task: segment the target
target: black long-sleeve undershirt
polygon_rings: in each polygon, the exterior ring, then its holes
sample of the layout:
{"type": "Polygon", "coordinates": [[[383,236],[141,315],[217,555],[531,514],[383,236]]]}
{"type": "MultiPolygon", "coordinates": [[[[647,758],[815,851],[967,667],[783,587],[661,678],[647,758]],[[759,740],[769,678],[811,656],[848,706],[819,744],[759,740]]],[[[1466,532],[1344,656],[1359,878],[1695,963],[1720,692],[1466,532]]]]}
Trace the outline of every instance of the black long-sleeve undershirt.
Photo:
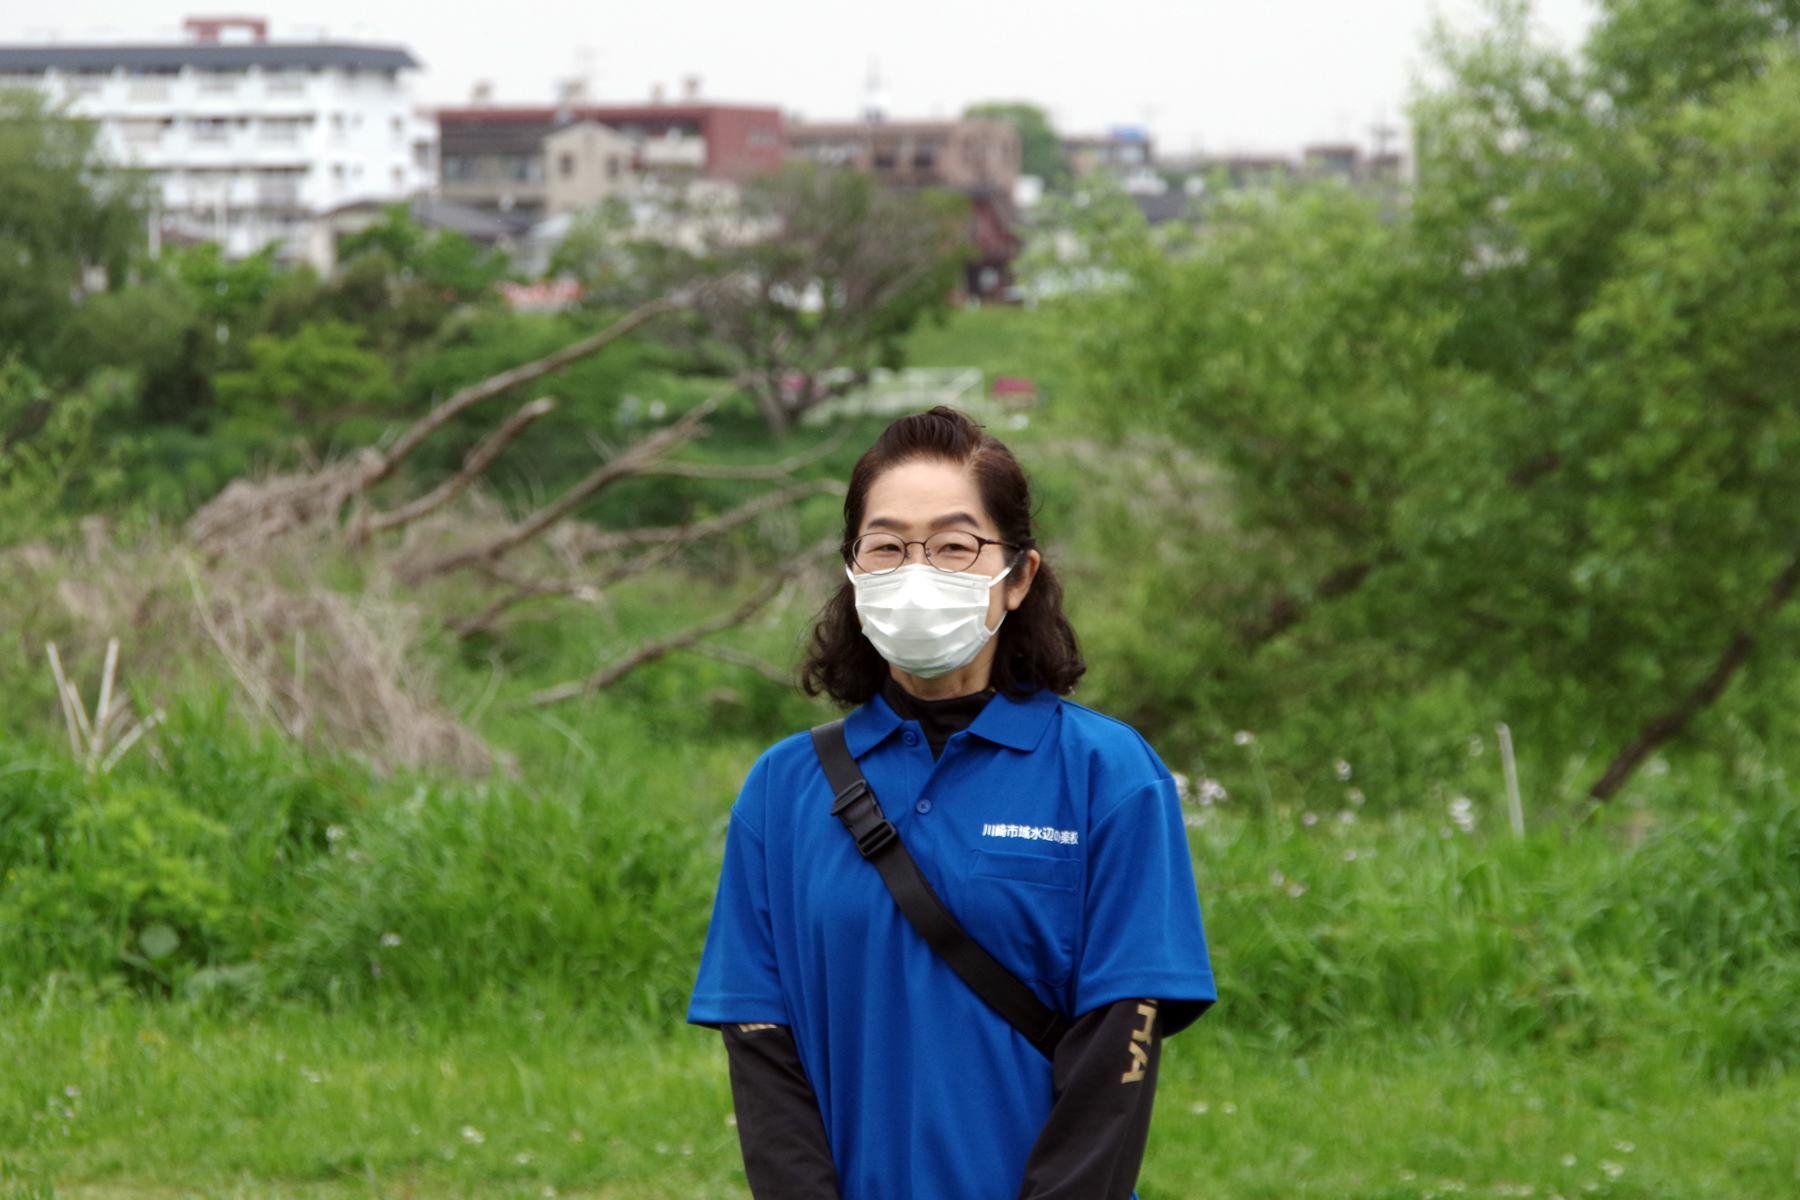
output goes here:
{"type": "Polygon", "coordinates": [[[790,1030],[786,1026],[729,1024],[723,1027],[737,1128],[751,1194],[757,1200],[838,1200],[837,1176],[816,1095],[806,1075],[790,1030]]]}
{"type": "MultiPolygon", "coordinates": [[[[1054,1105],[1027,1159],[1018,1200],[1125,1200],[1131,1195],[1142,1161],[1153,1105],[1162,1035],[1158,1001],[1129,999],[1096,1009],[1078,1019],[1058,1046],[1053,1061],[1054,1105]]],[[[771,1025],[726,1025],[724,1029],[738,1129],[749,1187],[755,1200],[838,1200],[836,1172],[816,1097],[788,1027],[771,1025]]]]}
{"type": "Polygon", "coordinates": [[[1158,1000],[1131,998],[1092,1011],[1077,1020],[1059,1044],[1053,1060],[1055,1102],[1027,1160],[1018,1200],[1127,1200],[1132,1195],[1145,1151],[1160,1057],[1162,1027],[1158,1000]]]}

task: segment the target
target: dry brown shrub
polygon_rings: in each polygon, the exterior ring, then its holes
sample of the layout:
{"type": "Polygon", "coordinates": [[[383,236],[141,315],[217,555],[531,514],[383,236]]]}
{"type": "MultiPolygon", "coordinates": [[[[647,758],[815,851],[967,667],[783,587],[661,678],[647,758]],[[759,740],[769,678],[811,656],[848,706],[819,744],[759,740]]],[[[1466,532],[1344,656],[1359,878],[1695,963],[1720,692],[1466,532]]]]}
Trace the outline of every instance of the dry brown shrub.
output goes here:
{"type": "Polygon", "coordinates": [[[0,573],[20,585],[6,606],[12,633],[40,653],[44,641],[59,640],[68,654],[92,656],[111,635],[124,641],[123,683],[154,694],[188,681],[227,674],[243,718],[303,744],[361,753],[382,769],[440,766],[474,774],[491,770],[492,758],[481,739],[442,707],[418,650],[425,614],[377,589],[353,595],[329,588],[319,578],[337,548],[328,537],[271,537],[208,560],[163,535],[123,544],[88,536],[85,551],[60,551],[41,545],[14,548],[0,556],[0,573]]]}
{"type": "Polygon", "coordinates": [[[220,494],[200,508],[187,523],[185,534],[190,544],[213,556],[241,550],[260,552],[272,542],[288,534],[335,523],[338,513],[362,492],[383,463],[382,456],[374,449],[365,449],[352,456],[302,473],[272,475],[259,479],[239,478],[228,485],[220,494]]]}

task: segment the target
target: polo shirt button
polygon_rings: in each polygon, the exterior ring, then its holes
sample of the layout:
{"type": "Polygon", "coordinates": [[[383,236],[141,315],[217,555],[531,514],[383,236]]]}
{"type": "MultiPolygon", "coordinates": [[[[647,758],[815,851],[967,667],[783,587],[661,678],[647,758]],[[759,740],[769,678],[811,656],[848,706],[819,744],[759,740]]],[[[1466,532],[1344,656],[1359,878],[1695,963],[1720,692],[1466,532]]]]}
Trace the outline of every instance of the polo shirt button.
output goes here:
{"type": "Polygon", "coordinates": [[[911,730],[907,730],[904,734],[903,741],[908,747],[917,746],[919,739],[918,734],[911,730]]]}
{"type": "Polygon", "coordinates": [[[926,814],[931,810],[932,804],[930,800],[922,798],[915,803],[915,810],[920,814],[926,814]]]}

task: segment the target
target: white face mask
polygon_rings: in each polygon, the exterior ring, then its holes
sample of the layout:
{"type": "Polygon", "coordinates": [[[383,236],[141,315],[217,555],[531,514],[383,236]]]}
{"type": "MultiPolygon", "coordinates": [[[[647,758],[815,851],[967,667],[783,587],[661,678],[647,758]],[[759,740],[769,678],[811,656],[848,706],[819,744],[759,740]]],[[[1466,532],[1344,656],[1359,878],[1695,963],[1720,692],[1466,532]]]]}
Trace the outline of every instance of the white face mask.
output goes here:
{"type": "Polygon", "coordinates": [[[968,572],[949,573],[924,563],[913,563],[880,575],[847,573],[854,587],[856,608],[866,635],[886,662],[921,679],[936,679],[971,663],[996,631],[986,627],[990,590],[1010,573],[1011,567],[994,577],[968,572]]]}

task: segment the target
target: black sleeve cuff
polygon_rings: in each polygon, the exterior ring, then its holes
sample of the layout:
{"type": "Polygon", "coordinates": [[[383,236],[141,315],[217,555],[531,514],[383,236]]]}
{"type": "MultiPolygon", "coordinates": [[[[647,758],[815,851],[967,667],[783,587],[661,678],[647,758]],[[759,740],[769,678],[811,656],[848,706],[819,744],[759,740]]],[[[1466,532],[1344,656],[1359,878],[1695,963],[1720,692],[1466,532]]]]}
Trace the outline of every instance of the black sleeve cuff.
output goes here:
{"type": "Polygon", "coordinates": [[[1142,1162],[1153,1105],[1162,1034],[1158,1000],[1128,998],[1080,1016],[1058,1047],[1053,1061],[1055,1104],[1029,1155],[1019,1195],[1020,1200],[1127,1200],[1132,1194],[1142,1162]]]}
{"type": "Polygon", "coordinates": [[[734,1108],[748,1183],[754,1200],[838,1200],[837,1177],[816,1096],[807,1077],[790,1030],[782,1025],[722,1025],[729,1063],[734,1108]]]}

